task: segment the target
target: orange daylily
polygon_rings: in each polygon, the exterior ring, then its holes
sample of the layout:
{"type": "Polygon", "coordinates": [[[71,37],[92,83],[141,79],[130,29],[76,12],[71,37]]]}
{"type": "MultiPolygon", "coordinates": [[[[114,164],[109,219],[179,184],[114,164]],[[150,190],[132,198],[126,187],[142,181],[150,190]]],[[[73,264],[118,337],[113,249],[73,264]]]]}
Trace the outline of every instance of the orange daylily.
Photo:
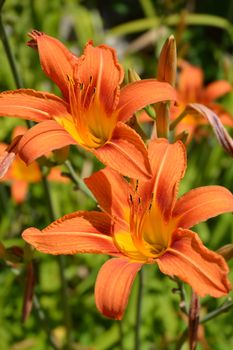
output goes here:
{"type": "MultiPolygon", "coordinates": [[[[36,183],[41,181],[42,175],[39,166],[35,161],[27,166],[24,162],[19,156],[16,152],[11,160],[13,164],[9,164],[10,168],[0,181],[11,182],[11,193],[12,197],[17,204],[21,203],[25,200],[28,190],[28,185],[31,183],[36,183]]],[[[49,180],[58,182],[62,182],[67,183],[68,179],[62,176],[60,170],[57,168],[52,168],[50,173],[48,177],[49,180]]],[[[13,139],[23,135],[28,129],[22,126],[14,128],[13,139]]],[[[5,143],[0,143],[0,160],[1,156],[8,147],[5,143]]]]}
{"type": "MultiPolygon", "coordinates": [[[[230,83],[224,80],[219,80],[211,83],[204,87],[204,78],[202,69],[200,67],[194,66],[185,61],[180,61],[179,66],[181,70],[179,76],[177,85],[178,103],[178,107],[172,107],[171,119],[175,119],[184,110],[186,106],[192,103],[199,103],[208,107],[218,115],[222,123],[227,126],[233,127],[233,116],[229,115],[220,104],[216,103],[215,100],[223,96],[232,90],[232,87],[230,83]]],[[[178,134],[185,130],[189,133],[189,139],[191,139],[199,126],[208,124],[207,120],[197,113],[195,114],[187,114],[176,127],[176,134],[178,134]]]]}
{"type": "Polygon", "coordinates": [[[86,183],[95,196],[104,212],[92,212],[80,211],[67,215],[56,221],[41,231],[35,228],[29,228],[23,232],[23,238],[39,251],[51,254],[70,254],[83,253],[108,254],[116,258],[108,260],[101,268],[98,275],[95,288],[95,298],[98,309],[106,316],[117,319],[121,319],[125,310],[132,284],[138,271],[146,264],[157,264],[162,272],[169,275],[174,275],[191,285],[200,296],[207,294],[217,297],[227,294],[230,289],[230,284],[227,278],[228,268],[223,258],[218,254],[204,247],[199,237],[189,228],[200,222],[225,212],[233,211],[233,196],[226,188],[219,186],[211,186],[194,189],[176,200],[179,182],[184,174],[186,166],[186,153],[184,145],[179,141],[170,145],[166,139],[158,139],[150,142],[148,151],[153,175],[151,180],[128,183],[122,176],[109,168],[105,168],[86,179],[86,183]]]}
{"type": "Polygon", "coordinates": [[[166,100],[175,100],[176,91],[168,84],[164,82],[159,82],[154,79],[144,80],[129,84],[120,89],[120,85],[123,79],[123,70],[117,59],[115,50],[105,44],[94,48],[92,42],[88,42],[81,57],[77,57],[64,47],[62,43],[54,38],[34,30],[30,35],[32,39],[28,45],[38,49],[42,68],[49,78],[55,82],[63,94],[63,99],[50,93],[24,89],[0,93],[0,114],[7,116],[32,120],[39,123],[28,131],[19,143],[19,152],[22,159],[28,164],[49,151],[60,148],[69,144],[77,144],[94,153],[101,161],[122,174],[135,178],[142,177],[147,178],[151,176],[147,152],[144,144],[138,134],[124,123],[138,110],[149,104],[166,100]]]}

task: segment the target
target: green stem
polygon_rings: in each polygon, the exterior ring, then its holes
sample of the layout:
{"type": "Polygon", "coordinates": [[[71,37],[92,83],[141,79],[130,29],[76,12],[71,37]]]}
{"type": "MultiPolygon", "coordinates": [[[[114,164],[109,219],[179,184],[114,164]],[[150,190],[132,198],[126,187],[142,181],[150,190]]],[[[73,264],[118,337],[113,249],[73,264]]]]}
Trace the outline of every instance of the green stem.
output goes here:
{"type": "Polygon", "coordinates": [[[124,337],[123,326],[122,320],[120,320],[119,322],[118,320],[119,334],[119,348],[120,350],[124,350],[124,346],[123,341],[124,337]]]}
{"type": "MultiPolygon", "coordinates": [[[[226,312],[233,307],[233,301],[231,300],[227,300],[229,301],[224,302],[220,307],[210,312],[201,319],[200,318],[199,324],[203,324],[213,319],[219,315],[226,312]]],[[[188,328],[185,328],[178,341],[176,346],[175,350],[180,350],[182,349],[183,345],[187,339],[188,333],[188,328]]]]}
{"type": "Polygon", "coordinates": [[[50,332],[48,325],[47,319],[43,310],[41,307],[39,300],[36,295],[34,295],[33,300],[34,309],[35,309],[37,316],[47,336],[48,340],[48,342],[54,350],[60,349],[60,347],[58,347],[54,338],[50,332]]]}
{"type": "MultiPolygon", "coordinates": [[[[70,310],[68,301],[69,299],[68,289],[67,282],[65,276],[64,269],[65,271],[65,261],[64,256],[58,254],[57,259],[59,269],[61,284],[62,303],[63,307],[64,315],[64,321],[66,329],[66,343],[67,341],[66,348],[67,350],[71,349],[72,339],[72,333],[71,335],[72,326],[70,310]]],[[[46,197],[46,201],[49,211],[50,220],[54,221],[56,218],[55,208],[54,207],[50,188],[47,177],[42,173],[42,181],[44,188],[44,192],[46,197]]]]}
{"type": "Polygon", "coordinates": [[[200,322],[201,324],[205,323],[210,320],[214,318],[223,313],[227,312],[233,305],[233,301],[231,300],[228,301],[224,303],[218,308],[217,309],[210,312],[201,319],[200,322]]]}
{"type": "Polygon", "coordinates": [[[3,23],[2,18],[2,8],[4,4],[5,0],[2,0],[0,4],[0,37],[4,47],[5,52],[7,56],[10,66],[15,82],[17,88],[21,88],[23,87],[23,83],[21,78],[18,72],[14,56],[11,49],[3,23]]]}
{"type": "Polygon", "coordinates": [[[89,197],[96,201],[96,200],[92,193],[91,192],[80,177],[77,174],[73,167],[73,166],[69,160],[66,160],[64,164],[68,170],[71,178],[75,185],[77,185],[77,187],[89,197]]]}
{"type": "Polygon", "coordinates": [[[143,288],[143,283],[144,285],[143,278],[143,271],[142,269],[139,273],[139,279],[138,292],[137,301],[136,316],[135,335],[135,344],[134,349],[136,350],[140,350],[140,334],[141,320],[142,306],[143,288]]]}
{"type": "Polygon", "coordinates": [[[175,128],[183,118],[187,115],[187,111],[185,110],[170,124],[169,129],[171,131],[173,131],[175,128]]]}

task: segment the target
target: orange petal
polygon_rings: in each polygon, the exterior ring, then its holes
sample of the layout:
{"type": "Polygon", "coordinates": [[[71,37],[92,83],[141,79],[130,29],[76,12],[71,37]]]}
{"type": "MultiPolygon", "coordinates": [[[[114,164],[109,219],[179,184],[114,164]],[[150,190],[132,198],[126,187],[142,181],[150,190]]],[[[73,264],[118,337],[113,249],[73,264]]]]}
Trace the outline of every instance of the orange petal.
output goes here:
{"type": "Polygon", "coordinates": [[[98,254],[121,255],[114,244],[111,235],[111,222],[109,218],[106,214],[98,212],[89,212],[79,211],[67,215],[57,220],[41,231],[32,227],[25,230],[22,235],[24,240],[31,244],[34,247],[41,252],[55,255],[60,254],[93,253],[98,254]]]}
{"type": "Polygon", "coordinates": [[[233,156],[233,140],[227,131],[224,127],[221,121],[217,115],[211,110],[205,106],[201,104],[196,103],[192,103],[187,106],[192,110],[192,109],[197,112],[202,116],[207,119],[213,130],[216,136],[218,141],[222,146],[225,150],[227,152],[232,156],[233,156]]]}
{"type": "Polygon", "coordinates": [[[151,167],[153,176],[153,180],[151,182],[152,188],[147,190],[150,197],[151,195],[151,190],[154,194],[154,197],[159,206],[165,220],[168,220],[170,216],[175,203],[178,190],[178,186],[180,181],[184,175],[186,167],[186,151],[184,146],[182,142],[178,141],[173,144],[169,144],[167,140],[163,139],[157,139],[150,142],[148,146],[148,150],[151,167]]]}
{"type": "Polygon", "coordinates": [[[210,101],[212,101],[226,94],[232,90],[232,85],[228,82],[224,80],[220,80],[209,84],[205,89],[204,92],[204,96],[210,101]]]}
{"type": "Polygon", "coordinates": [[[214,297],[220,297],[227,294],[231,288],[229,280],[227,279],[228,267],[224,259],[218,254],[206,248],[202,243],[198,236],[192,231],[180,229],[173,233],[173,238],[170,249],[169,247],[163,256],[157,259],[157,262],[161,271],[166,274],[176,276],[185,282],[191,285],[195,292],[202,297],[208,294],[214,297]]]}
{"type": "Polygon", "coordinates": [[[84,91],[89,89],[90,93],[90,99],[94,98],[93,97],[93,90],[88,88],[91,86],[95,87],[95,96],[97,96],[104,108],[107,113],[114,111],[118,103],[120,90],[119,86],[123,79],[124,72],[121,66],[118,62],[116,53],[114,49],[106,45],[101,45],[97,47],[93,47],[91,40],[87,44],[85,48],[84,53],[80,58],[77,67],[76,66],[75,78],[78,81],[83,83],[83,87],[84,91]]]}
{"type": "Polygon", "coordinates": [[[206,220],[210,218],[226,212],[233,212],[233,197],[232,193],[225,188],[220,186],[205,186],[190,191],[184,195],[178,200],[176,204],[172,215],[177,222],[177,227],[188,228],[192,227],[198,223],[206,220]]]}
{"type": "Polygon", "coordinates": [[[64,101],[55,95],[46,92],[42,92],[29,89],[20,89],[16,90],[8,91],[0,93],[0,116],[16,117],[24,119],[36,121],[36,122],[50,119],[55,116],[64,116],[68,114],[67,106],[64,101]]]}
{"type": "Polygon", "coordinates": [[[123,121],[127,120],[137,111],[148,105],[163,101],[176,100],[176,91],[169,84],[164,82],[160,82],[154,79],[148,79],[146,80],[136,81],[136,82],[126,85],[121,91],[119,103],[118,107],[119,113],[118,120],[123,121]]]}
{"type": "Polygon", "coordinates": [[[181,71],[179,75],[178,85],[178,89],[181,95],[182,101],[185,101],[186,103],[190,102],[194,102],[198,100],[203,84],[203,72],[201,68],[192,65],[187,62],[182,60],[183,61],[179,61],[179,66],[181,69],[181,71]]]}
{"type": "Polygon", "coordinates": [[[27,182],[22,180],[23,181],[14,181],[11,187],[11,193],[12,197],[15,201],[15,202],[19,204],[20,203],[24,202],[25,199],[27,194],[28,189],[28,185],[27,182]]]}
{"type": "Polygon", "coordinates": [[[52,79],[55,83],[60,89],[65,97],[68,98],[68,80],[67,76],[73,77],[73,72],[74,66],[77,62],[78,58],[73,54],[58,40],[52,37],[38,31],[34,30],[28,35],[33,39],[27,43],[28,45],[34,48],[38,48],[40,59],[41,66],[47,76],[52,79]]]}
{"type": "Polygon", "coordinates": [[[129,215],[129,206],[128,201],[129,185],[125,179],[120,175],[108,167],[95,173],[88,178],[85,179],[85,183],[94,195],[101,208],[112,216],[118,219],[122,219],[124,221],[129,222],[128,213],[129,215]]]}
{"type": "Polygon", "coordinates": [[[22,136],[21,135],[17,135],[13,140],[9,146],[2,144],[0,146],[1,151],[0,156],[0,179],[5,176],[5,175],[13,162],[18,152],[18,146],[22,136]]]}
{"type": "Polygon", "coordinates": [[[20,142],[18,148],[20,157],[25,163],[29,164],[34,160],[46,154],[55,149],[61,148],[70,144],[76,144],[76,142],[65,129],[60,126],[56,121],[51,120],[49,121],[41,122],[30,129],[25,133],[20,142]]]}
{"type": "Polygon", "coordinates": [[[111,139],[102,147],[94,151],[95,154],[100,160],[102,162],[123,175],[134,178],[139,178],[146,179],[150,178],[150,168],[147,151],[145,146],[142,140],[138,134],[132,129],[126,125],[119,122],[115,128],[111,139]]]}
{"type": "Polygon", "coordinates": [[[119,320],[122,319],[127,304],[132,285],[136,276],[137,272],[142,268],[143,264],[139,263],[133,263],[126,259],[116,258],[107,261],[101,268],[98,274],[95,286],[95,297],[96,305],[98,309],[101,313],[107,317],[119,320]]]}

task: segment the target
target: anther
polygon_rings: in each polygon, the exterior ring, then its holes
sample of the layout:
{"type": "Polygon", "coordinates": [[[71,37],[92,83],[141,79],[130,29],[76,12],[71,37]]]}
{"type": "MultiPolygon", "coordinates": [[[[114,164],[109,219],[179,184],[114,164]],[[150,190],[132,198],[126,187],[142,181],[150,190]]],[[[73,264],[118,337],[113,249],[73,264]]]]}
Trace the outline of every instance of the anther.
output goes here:
{"type": "Polygon", "coordinates": [[[135,192],[137,192],[139,184],[138,178],[136,181],[135,192]]]}

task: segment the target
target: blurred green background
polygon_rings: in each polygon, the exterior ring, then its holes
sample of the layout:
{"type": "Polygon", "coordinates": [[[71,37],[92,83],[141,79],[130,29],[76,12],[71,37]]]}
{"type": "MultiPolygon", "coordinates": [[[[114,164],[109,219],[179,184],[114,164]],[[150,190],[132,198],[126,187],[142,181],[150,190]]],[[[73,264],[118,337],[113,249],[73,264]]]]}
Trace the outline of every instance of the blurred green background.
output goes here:
{"type": "MultiPolygon", "coordinates": [[[[95,44],[106,43],[116,48],[119,58],[125,69],[133,68],[143,77],[155,77],[157,61],[163,43],[170,34],[174,34],[177,40],[178,56],[204,69],[206,84],[217,79],[225,79],[233,84],[233,2],[229,0],[184,1],[160,0],[95,1],[55,0],[51,1],[43,0],[6,0],[2,10],[2,18],[24,87],[60,93],[42,72],[36,51],[26,46],[27,33],[33,29],[37,29],[58,38],[63,42],[76,54],[80,54],[87,40],[93,39],[95,44]]],[[[36,300],[31,313],[25,322],[21,322],[25,279],[25,264],[11,264],[0,260],[0,350],[45,350],[53,348],[49,341],[49,336],[53,337],[58,349],[65,348],[65,333],[61,278],[58,259],[52,256],[35,253],[35,266],[37,278],[35,289],[36,300]]],[[[101,256],[88,255],[64,256],[65,276],[67,282],[68,304],[71,315],[72,350],[133,349],[136,305],[138,280],[136,279],[125,316],[121,323],[106,319],[97,312],[94,301],[94,283],[98,270],[106,258],[101,256]]],[[[186,326],[186,321],[179,310],[179,296],[171,291],[177,286],[174,282],[159,273],[156,266],[145,266],[145,274],[141,334],[142,350],[176,349],[177,340],[186,326]]],[[[13,245],[25,247],[20,233],[27,227],[32,226],[42,228],[50,222],[41,183],[30,185],[30,191],[25,202],[19,205],[13,202],[10,195],[10,184],[0,183],[0,239],[7,248],[13,245]]],[[[182,193],[196,186],[216,184],[223,185],[233,191],[233,168],[232,159],[221,148],[210,131],[207,137],[198,143],[194,141],[188,146],[188,157],[189,167],[179,193],[182,193]]],[[[232,310],[205,324],[202,330],[202,337],[197,349],[210,350],[227,350],[233,347],[232,310]]],[[[51,183],[51,190],[57,216],[81,209],[95,209],[97,204],[71,183],[67,184],[51,183]]],[[[231,214],[225,214],[194,228],[208,247],[215,250],[225,244],[233,242],[233,226],[231,214]]],[[[84,178],[102,166],[90,155],[75,147],[71,150],[70,157],[76,170],[84,178]]],[[[0,90],[16,89],[15,83],[2,44],[0,44],[0,90]]],[[[0,118],[0,141],[9,142],[13,127],[24,123],[16,119],[0,118]]],[[[206,297],[202,301],[201,315],[215,308],[223,302],[224,298],[217,300],[206,297]]],[[[229,112],[233,113],[233,94],[230,93],[220,101],[229,112]]],[[[189,349],[186,343],[181,349],[189,349]]],[[[233,283],[233,272],[229,277],[233,283]]],[[[189,297],[190,289],[185,287],[189,297]]],[[[233,265],[230,261],[231,270],[233,265]]]]}

